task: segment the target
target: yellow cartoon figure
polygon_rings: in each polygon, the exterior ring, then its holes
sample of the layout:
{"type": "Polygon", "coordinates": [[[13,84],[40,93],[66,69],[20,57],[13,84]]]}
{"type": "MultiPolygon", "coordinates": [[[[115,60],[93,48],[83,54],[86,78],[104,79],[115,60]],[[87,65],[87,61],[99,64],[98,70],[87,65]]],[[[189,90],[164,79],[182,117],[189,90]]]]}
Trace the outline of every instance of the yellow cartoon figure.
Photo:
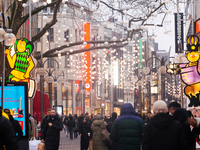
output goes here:
{"type": "Polygon", "coordinates": [[[31,71],[34,67],[34,63],[32,59],[31,54],[34,48],[34,44],[26,39],[18,39],[15,44],[14,47],[11,47],[5,51],[5,53],[7,57],[10,67],[13,69],[10,73],[8,79],[8,81],[21,82],[29,82],[30,73],[31,71]],[[14,50],[11,49],[14,48],[14,50]],[[13,51],[15,52],[12,52],[13,51]]]}
{"type": "Polygon", "coordinates": [[[181,74],[181,78],[182,80],[185,84],[186,85],[184,91],[186,95],[190,100],[189,107],[195,106],[196,107],[200,105],[200,100],[199,102],[200,94],[200,75],[198,65],[199,67],[200,55],[199,43],[199,39],[196,35],[192,35],[188,37],[187,42],[187,51],[185,52],[185,56],[189,62],[187,63],[171,64],[167,65],[167,73],[181,74]]]}

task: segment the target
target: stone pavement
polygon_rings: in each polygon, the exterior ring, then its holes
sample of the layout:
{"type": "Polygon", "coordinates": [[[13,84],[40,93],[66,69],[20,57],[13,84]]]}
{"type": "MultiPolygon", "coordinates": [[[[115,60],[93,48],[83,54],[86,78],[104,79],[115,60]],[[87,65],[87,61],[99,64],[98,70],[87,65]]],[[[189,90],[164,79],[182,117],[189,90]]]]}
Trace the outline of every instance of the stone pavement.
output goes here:
{"type": "Polygon", "coordinates": [[[60,135],[60,143],[59,150],[80,150],[80,136],[78,136],[78,138],[71,140],[70,139],[69,135],[67,138],[66,136],[63,130],[62,132],[61,130],[60,135]]]}

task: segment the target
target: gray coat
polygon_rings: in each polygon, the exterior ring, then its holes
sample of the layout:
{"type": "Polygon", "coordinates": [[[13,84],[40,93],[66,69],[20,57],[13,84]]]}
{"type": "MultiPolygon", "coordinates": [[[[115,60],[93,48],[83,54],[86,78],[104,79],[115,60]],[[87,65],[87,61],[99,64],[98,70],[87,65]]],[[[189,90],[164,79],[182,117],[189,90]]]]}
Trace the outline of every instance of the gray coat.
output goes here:
{"type": "Polygon", "coordinates": [[[102,120],[95,120],[92,125],[93,136],[92,139],[93,146],[93,150],[108,150],[108,147],[106,146],[101,138],[101,129],[105,129],[106,127],[106,123],[102,120]]]}

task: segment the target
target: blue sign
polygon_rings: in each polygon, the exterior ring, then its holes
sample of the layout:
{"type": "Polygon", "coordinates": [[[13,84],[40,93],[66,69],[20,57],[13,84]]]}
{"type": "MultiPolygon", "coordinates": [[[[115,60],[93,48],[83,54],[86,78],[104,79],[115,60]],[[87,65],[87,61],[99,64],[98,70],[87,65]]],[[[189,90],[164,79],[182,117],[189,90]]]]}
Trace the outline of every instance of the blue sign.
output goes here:
{"type": "MultiPolygon", "coordinates": [[[[25,93],[25,86],[4,86],[4,108],[7,108],[13,111],[13,118],[18,121],[22,129],[23,135],[24,136],[26,136],[26,131],[25,114],[25,98],[26,100],[25,93]]],[[[1,93],[0,95],[0,106],[1,104],[1,93]]],[[[0,88],[0,94],[2,89],[3,88],[0,88]]]]}

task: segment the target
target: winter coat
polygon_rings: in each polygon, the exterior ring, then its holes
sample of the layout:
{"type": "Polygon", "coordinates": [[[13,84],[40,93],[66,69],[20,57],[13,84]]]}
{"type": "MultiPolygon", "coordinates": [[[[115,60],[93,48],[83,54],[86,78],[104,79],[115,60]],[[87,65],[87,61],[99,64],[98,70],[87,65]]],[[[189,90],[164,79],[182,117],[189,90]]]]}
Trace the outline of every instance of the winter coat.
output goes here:
{"type": "Polygon", "coordinates": [[[41,123],[41,133],[44,127],[45,122],[49,116],[47,114],[43,119],[41,123]]]}
{"type": "Polygon", "coordinates": [[[2,115],[2,109],[0,109],[0,150],[3,150],[3,145],[5,145],[6,149],[7,150],[16,150],[18,149],[18,145],[16,137],[15,132],[10,121],[6,118],[3,116],[2,115]]]}
{"type": "Polygon", "coordinates": [[[80,126],[79,130],[79,134],[81,134],[81,150],[86,149],[88,149],[89,144],[89,140],[91,137],[91,127],[89,123],[82,123],[80,126]],[[88,134],[89,132],[89,136],[88,134]]]}
{"type": "Polygon", "coordinates": [[[34,138],[35,130],[36,126],[37,126],[36,120],[31,116],[29,118],[29,141],[33,136],[34,138]]]}
{"type": "MultiPolygon", "coordinates": [[[[111,119],[108,123],[106,127],[109,133],[111,132],[111,129],[115,119],[111,119]]],[[[112,147],[111,145],[110,150],[118,150],[118,144],[116,142],[112,142],[112,147]]]]}
{"type": "Polygon", "coordinates": [[[187,150],[187,141],[182,127],[180,123],[181,122],[179,122],[175,120],[167,114],[163,113],[159,113],[150,120],[149,121],[147,125],[145,126],[143,134],[142,146],[142,150],[187,150]]]}
{"type": "Polygon", "coordinates": [[[17,140],[18,141],[22,138],[23,134],[22,129],[18,121],[16,120],[11,116],[9,116],[10,121],[14,129],[17,140]],[[17,132],[17,136],[16,134],[17,132]]]}
{"type": "Polygon", "coordinates": [[[75,126],[74,130],[79,130],[79,123],[77,119],[75,119],[75,126]]]}
{"type": "Polygon", "coordinates": [[[50,115],[45,122],[43,131],[42,132],[41,138],[45,140],[46,149],[51,150],[58,150],[59,146],[60,136],[60,132],[62,129],[62,122],[58,115],[55,115],[55,116],[53,119],[50,115]],[[52,123],[52,126],[51,127],[47,124],[50,123],[52,123]]]}
{"type": "Polygon", "coordinates": [[[92,130],[93,134],[92,139],[93,146],[93,150],[108,150],[108,148],[103,141],[101,137],[101,129],[105,129],[106,127],[106,122],[105,124],[104,120],[94,120],[92,126],[92,130]]]}
{"type": "Polygon", "coordinates": [[[136,116],[137,114],[134,109],[132,105],[129,103],[125,103],[127,104],[123,104],[121,108],[120,117],[115,120],[110,133],[110,137],[113,142],[118,143],[118,150],[140,150],[140,147],[142,138],[142,134],[144,126],[144,122],[140,117],[136,116]]]}
{"type": "Polygon", "coordinates": [[[69,117],[70,120],[68,120],[67,125],[68,128],[74,128],[75,126],[75,121],[74,121],[72,116],[69,117]]]}

